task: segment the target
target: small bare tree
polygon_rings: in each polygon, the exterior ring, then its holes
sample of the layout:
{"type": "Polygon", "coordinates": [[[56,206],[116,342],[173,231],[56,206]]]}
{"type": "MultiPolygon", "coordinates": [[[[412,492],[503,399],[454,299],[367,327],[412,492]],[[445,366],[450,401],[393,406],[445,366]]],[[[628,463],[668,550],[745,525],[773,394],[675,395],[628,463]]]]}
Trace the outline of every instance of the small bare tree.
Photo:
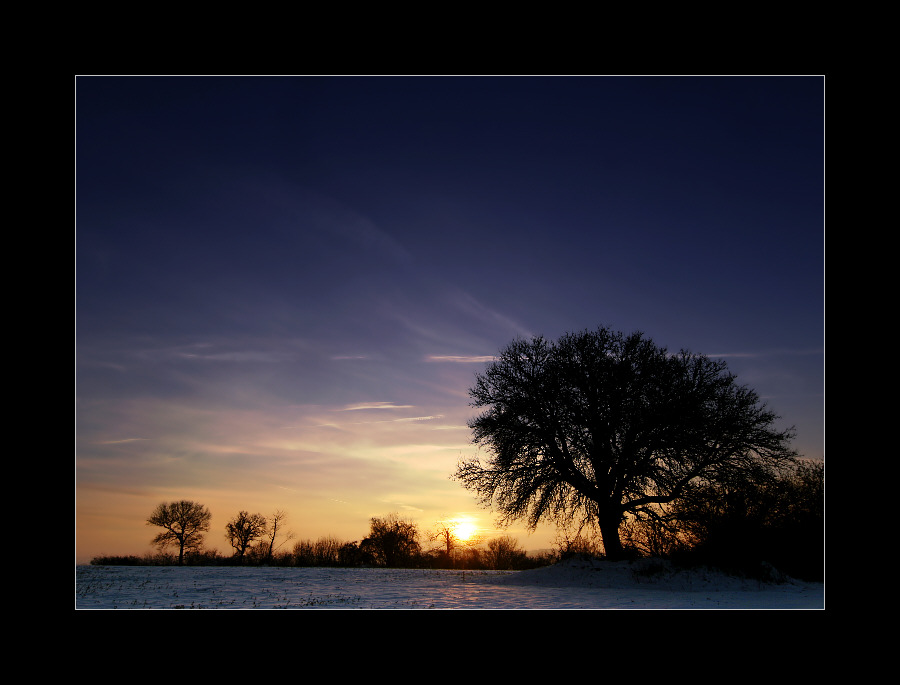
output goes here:
{"type": "Polygon", "coordinates": [[[235,550],[235,555],[242,559],[246,551],[254,541],[266,535],[268,529],[266,518],[260,514],[250,514],[245,511],[240,511],[238,515],[226,524],[226,535],[231,545],[235,550]]]}
{"type": "Polygon", "coordinates": [[[459,531],[460,526],[459,522],[454,520],[445,518],[437,522],[434,529],[429,532],[427,536],[429,541],[437,542],[442,553],[446,555],[447,560],[453,559],[454,551],[464,548],[475,549],[482,541],[483,536],[474,534],[464,538],[460,536],[459,531]]]}
{"type": "Polygon", "coordinates": [[[198,550],[202,547],[203,533],[209,530],[209,523],[212,515],[204,505],[189,500],[182,500],[177,502],[159,504],[147,520],[147,524],[161,527],[166,530],[159,534],[153,539],[152,543],[161,549],[170,546],[178,546],[178,554],[179,564],[183,564],[185,550],[198,550]]]}
{"type": "Polygon", "coordinates": [[[275,551],[295,536],[293,532],[288,531],[284,532],[284,522],[287,517],[287,513],[282,510],[276,510],[269,519],[270,524],[268,530],[268,550],[266,556],[267,560],[271,560],[275,551]],[[284,537],[277,547],[275,545],[276,537],[283,534],[284,537]]]}
{"type": "Polygon", "coordinates": [[[441,520],[436,525],[435,529],[428,534],[429,541],[437,541],[440,547],[445,553],[448,559],[451,557],[453,549],[457,546],[458,540],[454,533],[454,524],[447,520],[441,520]]]}

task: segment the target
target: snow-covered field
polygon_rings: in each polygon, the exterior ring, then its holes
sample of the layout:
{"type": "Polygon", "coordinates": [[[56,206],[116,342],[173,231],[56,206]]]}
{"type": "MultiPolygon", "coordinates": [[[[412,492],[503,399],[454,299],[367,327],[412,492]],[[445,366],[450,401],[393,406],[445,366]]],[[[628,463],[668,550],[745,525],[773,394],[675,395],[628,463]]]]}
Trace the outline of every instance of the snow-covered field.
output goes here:
{"type": "Polygon", "coordinates": [[[824,584],[793,581],[775,584],[730,577],[706,570],[677,571],[656,562],[614,562],[577,558],[548,567],[518,572],[484,571],[317,568],[271,568],[76,566],[76,609],[495,609],[499,610],[544,609],[824,609],[824,584]]]}

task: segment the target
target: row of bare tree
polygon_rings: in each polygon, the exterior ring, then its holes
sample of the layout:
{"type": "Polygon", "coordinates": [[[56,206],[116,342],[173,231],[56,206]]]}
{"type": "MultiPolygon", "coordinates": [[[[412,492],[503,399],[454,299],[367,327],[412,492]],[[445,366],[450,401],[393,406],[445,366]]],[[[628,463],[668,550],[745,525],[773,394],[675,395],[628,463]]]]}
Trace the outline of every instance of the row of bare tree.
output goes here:
{"type": "MultiPolygon", "coordinates": [[[[296,535],[285,527],[287,514],[280,509],[269,516],[241,511],[225,525],[225,535],[234,551],[231,561],[238,563],[321,566],[447,567],[513,569],[537,565],[541,560],[530,560],[516,539],[504,535],[486,541],[478,536],[462,540],[456,535],[453,523],[447,520],[439,521],[434,530],[422,534],[414,521],[404,519],[393,513],[381,518],[371,517],[369,534],[360,541],[343,541],[331,536],[296,542],[291,551],[278,551],[296,535]],[[422,546],[422,538],[435,544],[429,550],[422,546]]],[[[209,529],[211,514],[203,504],[189,500],[159,504],[147,520],[147,524],[164,528],[151,542],[162,552],[173,547],[177,552],[177,562],[184,565],[186,557],[194,563],[219,563],[223,561],[217,554],[203,551],[204,535],[209,529]]]]}
{"type": "MultiPolygon", "coordinates": [[[[197,554],[203,549],[204,537],[209,530],[211,514],[207,507],[200,503],[188,500],[159,504],[147,520],[147,524],[164,528],[152,541],[161,551],[174,546],[178,551],[178,564],[184,564],[185,554],[197,554]]],[[[294,536],[291,532],[284,532],[284,524],[287,514],[281,510],[276,510],[270,517],[257,513],[251,514],[242,510],[226,524],[226,537],[233,548],[235,556],[242,560],[251,546],[255,546],[257,555],[261,554],[266,559],[271,559],[278,548],[294,536]],[[280,535],[282,541],[275,545],[280,535]]]]}

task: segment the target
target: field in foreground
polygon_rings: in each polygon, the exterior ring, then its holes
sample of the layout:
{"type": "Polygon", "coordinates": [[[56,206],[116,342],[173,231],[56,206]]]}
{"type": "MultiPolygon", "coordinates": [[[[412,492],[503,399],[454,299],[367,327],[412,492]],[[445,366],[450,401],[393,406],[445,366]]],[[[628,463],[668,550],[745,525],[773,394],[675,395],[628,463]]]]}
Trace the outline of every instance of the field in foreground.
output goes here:
{"type": "Polygon", "coordinates": [[[574,559],[526,572],[323,568],[269,568],[76,566],[76,609],[495,609],[500,610],[545,609],[824,609],[824,584],[792,581],[773,585],[729,576],[708,570],[680,570],[637,562],[609,562],[592,559],[574,559]]]}

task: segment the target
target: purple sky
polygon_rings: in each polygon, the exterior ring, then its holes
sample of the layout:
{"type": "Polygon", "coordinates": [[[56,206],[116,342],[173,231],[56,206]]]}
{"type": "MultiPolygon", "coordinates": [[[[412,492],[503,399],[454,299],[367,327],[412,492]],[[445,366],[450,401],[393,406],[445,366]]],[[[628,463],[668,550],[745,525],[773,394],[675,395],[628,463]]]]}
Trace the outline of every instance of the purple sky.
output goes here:
{"type": "MultiPolygon", "coordinates": [[[[143,554],[155,532],[142,523],[158,502],[184,498],[205,502],[214,515],[208,545],[228,554],[223,525],[241,509],[267,514],[284,508],[298,537],[362,539],[370,517],[396,512],[428,529],[441,517],[472,518],[491,537],[493,517],[450,477],[459,458],[471,455],[467,390],[487,359],[517,336],[560,334],[604,325],[626,332],[640,329],[662,346],[726,358],[732,371],[799,432],[795,445],[807,457],[824,458],[824,78],[818,77],[80,77],[76,78],[76,550],[80,560],[95,554],[143,554]]],[[[548,547],[554,533],[513,532],[527,549],[548,547]]]]}

